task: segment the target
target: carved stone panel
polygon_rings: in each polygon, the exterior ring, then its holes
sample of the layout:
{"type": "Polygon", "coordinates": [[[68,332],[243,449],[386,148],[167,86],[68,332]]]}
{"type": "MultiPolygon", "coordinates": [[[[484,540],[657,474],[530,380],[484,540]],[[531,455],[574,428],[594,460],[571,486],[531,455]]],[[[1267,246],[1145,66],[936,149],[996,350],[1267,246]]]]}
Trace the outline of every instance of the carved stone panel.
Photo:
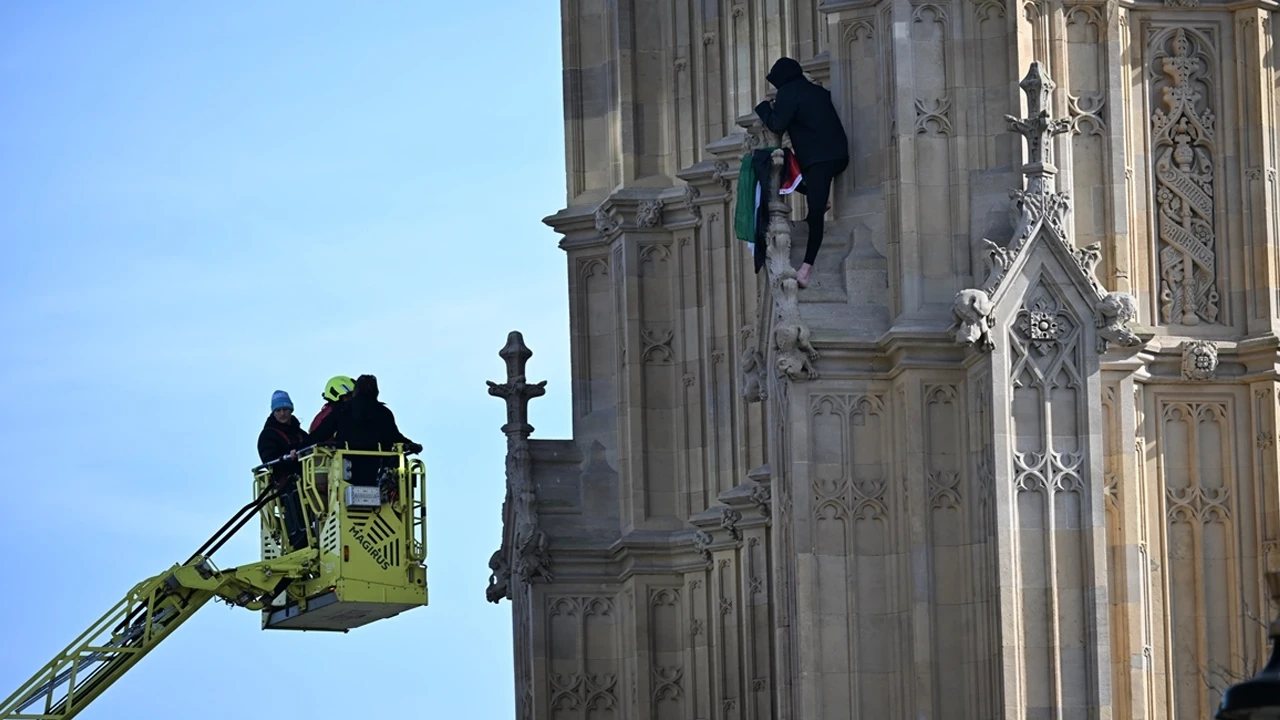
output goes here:
{"type": "MultiPolygon", "coordinates": [[[[901,686],[904,667],[898,664],[907,645],[901,615],[900,594],[896,589],[894,557],[896,553],[894,512],[900,507],[888,487],[890,426],[883,394],[821,394],[810,399],[809,459],[811,464],[813,548],[816,586],[807,591],[816,604],[806,609],[819,624],[815,648],[802,650],[818,654],[811,664],[822,669],[823,697],[847,697],[852,692],[852,713],[846,717],[896,717],[898,702],[895,688],[901,686]]],[[[833,703],[830,716],[835,717],[837,703],[833,703]]]]}
{"type": "Polygon", "coordinates": [[[575,280],[572,292],[575,357],[574,369],[576,406],[580,417],[598,410],[611,408],[614,402],[615,364],[616,345],[614,331],[613,305],[611,301],[609,260],[607,256],[592,255],[577,258],[575,280]]]}
{"type": "Polygon", "coordinates": [[[649,632],[647,656],[649,660],[649,703],[654,720],[681,720],[686,717],[688,680],[686,676],[685,653],[686,633],[681,588],[651,588],[649,594],[647,627],[649,632]]]}
{"type": "Polygon", "coordinates": [[[1032,280],[1019,308],[1012,316],[1008,334],[1008,372],[1012,426],[1006,442],[1012,467],[1012,538],[1000,552],[1013,562],[1013,576],[1005,575],[1017,595],[1006,610],[1016,613],[1017,635],[1009,638],[1010,626],[1006,624],[1004,644],[1016,643],[1024,703],[1029,715],[1089,716],[1089,708],[1111,701],[1106,690],[1110,668],[1097,668],[1097,660],[1108,655],[1092,629],[1106,620],[1106,608],[1099,601],[1098,586],[1105,583],[1104,518],[1094,510],[1104,488],[1094,482],[1091,436],[1102,428],[1091,426],[1091,372],[1088,323],[1057,282],[1046,274],[1032,280]]]}
{"type": "Polygon", "coordinates": [[[1155,209],[1159,281],[1159,315],[1161,322],[1176,325],[1191,325],[1220,323],[1218,261],[1220,251],[1215,211],[1222,186],[1216,175],[1218,97],[1218,79],[1215,69],[1217,49],[1207,33],[1189,28],[1177,27],[1154,30],[1149,39],[1151,101],[1150,142],[1154,167],[1155,209]]]}
{"type": "Polygon", "coordinates": [[[1241,428],[1237,413],[1238,405],[1230,396],[1172,393],[1155,396],[1156,446],[1159,450],[1159,478],[1163,505],[1165,581],[1168,587],[1165,610],[1171,644],[1165,651],[1173,678],[1170,718],[1203,718],[1204,708],[1217,706],[1222,689],[1253,674],[1258,650],[1259,620],[1260,598],[1249,587],[1257,588],[1257,544],[1253,494],[1246,474],[1237,471],[1236,439],[1241,428]]]}
{"type": "Polygon", "coordinates": [[[588,596],[549,596],[546,600],[546,661],[547,685],[546,689],[547,717],[556,720],[616,719],[623,717],[620,705],[618,634],[615,600],[610,596],[588,596]]]}
{"type": "Polygon", "coordinates": [[[639,244],[637,249],[638,263],[637,293],[642,307],[639,328],[639,349],[632,361],[640,365],[632,374],[638,376],[637,401],[632,412],[639,422],[638,440],[643,448],[643,474],[644,520],[678,516],[687,503],[683,485],[686,480],[677,463],[679,435],[678,410],[683,384],[678,361],[678,257],[670,241],[639,244]]]}

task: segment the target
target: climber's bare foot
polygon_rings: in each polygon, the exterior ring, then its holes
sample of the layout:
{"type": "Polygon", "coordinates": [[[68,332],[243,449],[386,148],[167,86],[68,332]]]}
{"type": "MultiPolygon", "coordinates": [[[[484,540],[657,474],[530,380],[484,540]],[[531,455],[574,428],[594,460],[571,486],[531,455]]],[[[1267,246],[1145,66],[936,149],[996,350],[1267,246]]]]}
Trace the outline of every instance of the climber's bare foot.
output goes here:
{"type": "Polygon", "coordinates": [[[811,264],[806,263],[802,264],[796,275],[796,281],[799,288],[807,288],[809,283],[809,276],[811,269],[811,264]]]}

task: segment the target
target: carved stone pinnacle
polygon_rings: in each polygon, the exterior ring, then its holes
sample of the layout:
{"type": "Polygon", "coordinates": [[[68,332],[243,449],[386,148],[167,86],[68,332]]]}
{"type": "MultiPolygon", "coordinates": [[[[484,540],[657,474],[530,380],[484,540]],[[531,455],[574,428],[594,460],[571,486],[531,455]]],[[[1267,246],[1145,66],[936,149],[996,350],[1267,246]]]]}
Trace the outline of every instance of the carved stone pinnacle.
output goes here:
{"type": "Polygon", "coordinates": [[[1058,169],[1048,160],[1049,142],[1053,136],[1070,130],[1071,124],[1068,119],[1052,120],[1050,110],[1050,100],[1055,84],[1044,71],[1039,61],[1033,61],[1026,75],[1019,85],[1027,97],[1028,116],[1022,120],[1010,115],[1004,116],[1010,131],[1022,135],[1026,141],[1028,150],[1027,162],[1023,167],[1023,174],[1028,178],[1027,193],[1054,192],[1053,179],[1058,169]]]}
{"type": "Polygon", "coordinates": [[[500,384],[488,381],[489,395],[505,398],[507,405],[507,422],[502,429],[505,434],[517,433],[526,436],[532,433],[533,427],[528,424],[528,404],[531,399],[545,394],[546,380],[533,385],[526,383],[525,366],[534,353],[525,345],[521,332],[513,331],[509,333],[507,343],[498,353],[507,365],[507,382],[500,384]]]}

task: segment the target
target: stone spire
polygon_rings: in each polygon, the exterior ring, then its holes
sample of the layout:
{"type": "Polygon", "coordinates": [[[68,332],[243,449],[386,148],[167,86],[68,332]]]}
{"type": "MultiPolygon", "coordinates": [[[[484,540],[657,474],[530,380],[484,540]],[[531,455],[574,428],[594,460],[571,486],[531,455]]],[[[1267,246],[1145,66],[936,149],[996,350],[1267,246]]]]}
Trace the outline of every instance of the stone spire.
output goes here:
{"type": "Polygon", "coordinates": [[[1066,132],[1072,127],[1069,119],[1052,119],[1049,107],[1052,92],[1056,85],[1044,72],[1040,63],[1036,61],[1031,63],[1029,71],[1019,84],[1027,98],[1028,117],[1019,119],[1011,115],[1004,116],[1010,131],[1021,134],[1026,141],[1028,149],[1028,161],[1023,166],[1023,173],[1027,179],[1026,193],[1055,193],[1054,178],[1058,170],[1049,159],[1049,142],[1053,136],[1066,132]]]}
{"type": "Polygon", "coordinates": [[[528,404],[531,399],[545,394],[546,381],[530,384],[526,381],[525,368],[533,353],[525,344],[521,333],[512,330],[505,345],[498,353],[507,365],[507,381],[503,384],[487,381],[490,395],[504,398],[507,406],[507,422],[501,427],[507,438],[506,477],[507,491],[503,506],[503,545],[490,559],[492,573],[486,595],[489,602],[497,602],[503,598],[514,598],[509,584],[512,578],[527,583],[535,577],[551,578],[546,533],[538,526],[536,488],[533,480],[529,449],[529,436],[534,429],[528,422],[528,404]]]}
{"type": "Polygon", "coordinates": [[[1028,151],[1027,161],[1023,166],[1026,187],[1010,192],[1019,216],[1011,242],[1005,247],[983,238],[978,246],[985,269],[985,279],[979,287],[960,290],[953,301],[954,337],[958,344],[974,346],[981,352],[994,350],[995,300],[1003,282],[1034,242],[1047,242],[1057,246],[1069,259],[1066,265],[1074,268],[1094,303],[1098,353],[1104,352],[1109,344],[1132,348],[1142,342],[1129,326],[1137,319],[1137,302],[1127,293],[1106,291],[1094,272],[1101,257],[1100,242],[1080,248],[1068,233],[1066,219],[1071,210],[1069,192],[1056,190],[1054,181],[1057,171],[1049,156],[1051,138],[1071,129],[1071,120],[1051,118],[1050,101],[1055,86],[1038,61],[1033,61],[1020,85],[1027,98],[1027,118],[1018,119],[1011,115],[1005,116],[1009,130],[1024,136],[1028,151]]]}
{"type": "Polygon", "coordinates": [[[531,399],[545,395],[545,381],[532,385],[526,383],[525,366],[534,353],[525,345],[521,332],[511,331],[508,337],[507,343],[498,353],[507,365],[507,381],[503,385],[488,381],[489,395],[505,398],[507,406],[507,422],[501,430],[509,436],[515,432],[526,438],[531,434],[534,428],[528,423],[528,404],[531,399]]]}

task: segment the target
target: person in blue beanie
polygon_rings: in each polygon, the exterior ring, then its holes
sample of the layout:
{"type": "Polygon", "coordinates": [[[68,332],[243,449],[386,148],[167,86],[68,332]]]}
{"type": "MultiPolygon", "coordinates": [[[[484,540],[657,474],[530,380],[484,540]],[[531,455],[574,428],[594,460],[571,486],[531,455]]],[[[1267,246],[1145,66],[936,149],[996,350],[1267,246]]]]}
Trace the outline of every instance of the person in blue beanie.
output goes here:
{"type": "Polygon", "coordinates": [[[296,460],[296,452],[311,444],[308,434],[302,429],[299,421],[293,414],[294,406],[287,392],[279,389],[273,393],[271,400],[271,411],[258,438],[258,451],[260,459],[264,464],[291,455],[291,460],[277,464],[272,470],[273,478],[281,488],[280,502],[283,509],[288,540],[294,551],[306,546],[306,539],[302,508],[297,488],[297,478],[301,471],[301,463],[296,460]]]}

